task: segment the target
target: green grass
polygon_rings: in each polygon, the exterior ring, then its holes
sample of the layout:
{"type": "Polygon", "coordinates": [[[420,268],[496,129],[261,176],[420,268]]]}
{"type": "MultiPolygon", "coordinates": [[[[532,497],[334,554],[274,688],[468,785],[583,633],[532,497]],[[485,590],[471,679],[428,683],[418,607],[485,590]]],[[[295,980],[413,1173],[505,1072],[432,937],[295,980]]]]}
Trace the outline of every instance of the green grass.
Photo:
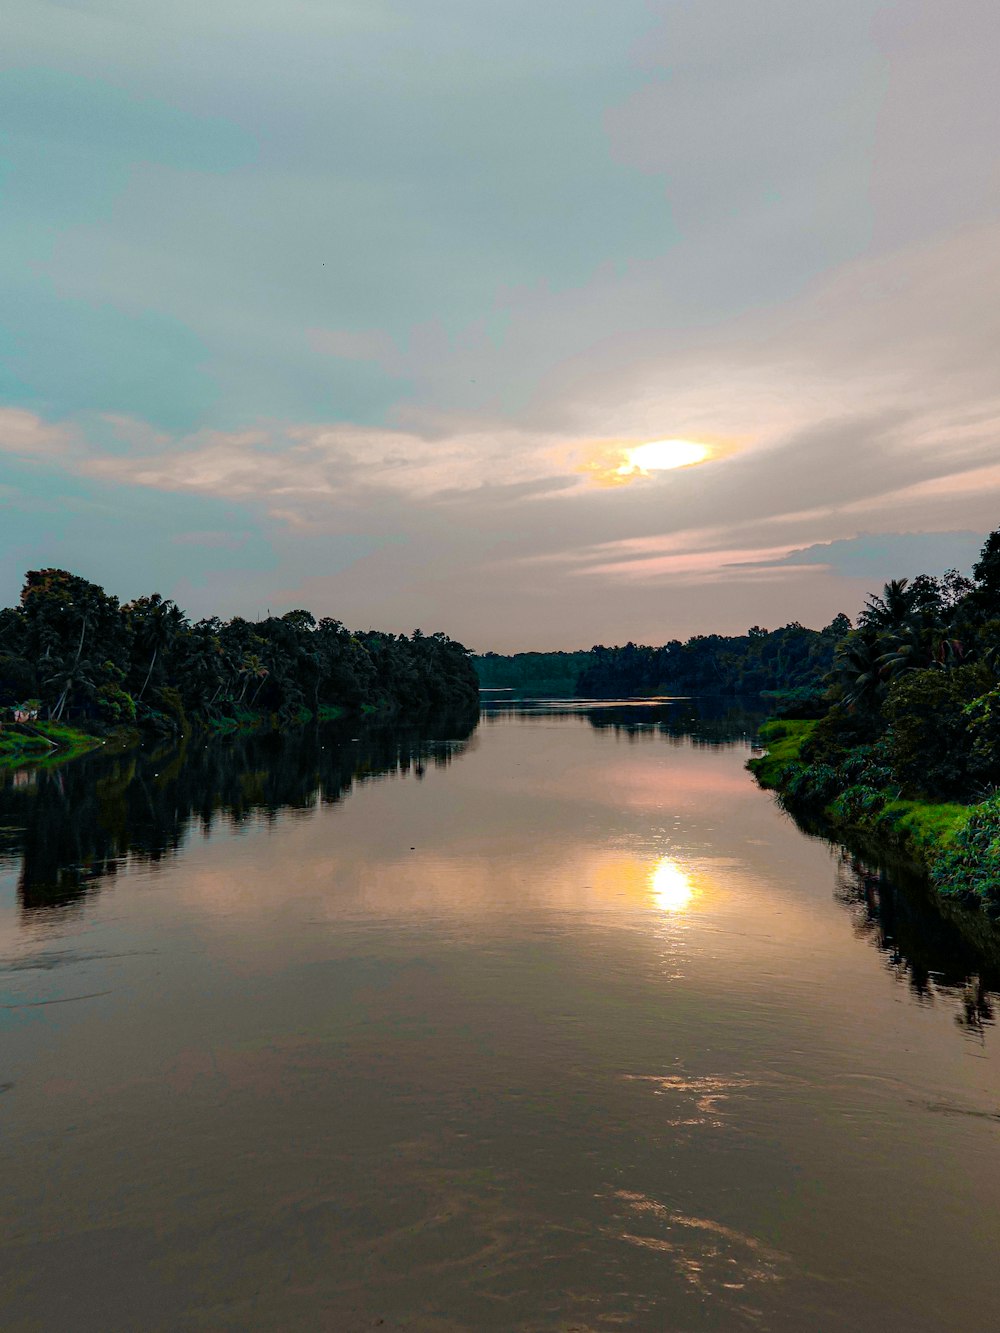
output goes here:
{"type": "Polygon", "coordinates": [[[802,750],[817,724],[811,721],[780,720],[767,723],[761,728],[761,739],[768,749],[764,755],[750,760],[747,765],[762,787],[777,791],[783,803],[810,822],[817,818],[820,828],[876,851],[890,849],[922,872],[939,893],[964,899],[978,898],[991,904],[997,896],[996,874],[988,867],[993,844],[988,842],[990,824],[986,823],[986,834],[979,830],[989,806],[902,799],[897,792],[849,785],[849,780],[841,776],[841,767],[823,763],[809,765],[803,757],[802,750]],[[970,839],[971,828],[977,828],[976,839],[970,839]]]}
{"type": "Polygon", "coordinates": [[[39,722],[31,724],[34,735],[10,730],[6,727],[0,732],[0,766],[6,767],[28,763],[41,763],[62,762],[102,745],[102,739],[63,723],[49,722],[39,722]]]}
{"type": "Polygon", "coordinates": [[[790,770],[802,766],[801,750],[817,725],[815,721],[797,720],[776,720],[765,723],[760,730],[761,741],[766,747],[765,754],[750,760],[747,766],[764,788],[780,790],[790,770]]]}
{"type": "Polygon", "coordinates": [[[218,717],[209,719],[207,723],[207,728],[212,734],[221,735],[227,735],[244,730],[254,730],[263,725],[266,720],[266,714],[242,708],[235,708],[231,716],[218,717]]]}
{"type": "Polygon", "coordinates": [[[888,802],[874,821],[875,828],[892,832],[900,842],[932,854],[951,844],[958,833],[965,825],[974,807],[955,803],[936,804],[911,800],[896,799],[888,802]]]}

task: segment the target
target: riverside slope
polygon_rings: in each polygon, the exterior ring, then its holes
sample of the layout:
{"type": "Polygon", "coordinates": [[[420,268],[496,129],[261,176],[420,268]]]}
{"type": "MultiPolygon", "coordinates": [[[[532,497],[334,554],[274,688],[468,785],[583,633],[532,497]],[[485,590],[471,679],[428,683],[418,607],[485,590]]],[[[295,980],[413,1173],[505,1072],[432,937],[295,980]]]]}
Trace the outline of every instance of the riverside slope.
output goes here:
{"type": "Polygon", "coordinates": [[[774,790],[790,813],[819,819],[834,833],[864,844],[869,850],[895,853],[918,868],[941,898],[954,900],[967,907],[982,909],[993,921],[1000,917],[1000,794],[977,804],[939,803],[902,798],[898,790],[867,785],[862,762],[855,773],[850,760],[839,769],[810,761],[809,741],[818,723],[804,720],[775,720],[760,729],[765,752],[747,763],[761,787],[774,790]]]}

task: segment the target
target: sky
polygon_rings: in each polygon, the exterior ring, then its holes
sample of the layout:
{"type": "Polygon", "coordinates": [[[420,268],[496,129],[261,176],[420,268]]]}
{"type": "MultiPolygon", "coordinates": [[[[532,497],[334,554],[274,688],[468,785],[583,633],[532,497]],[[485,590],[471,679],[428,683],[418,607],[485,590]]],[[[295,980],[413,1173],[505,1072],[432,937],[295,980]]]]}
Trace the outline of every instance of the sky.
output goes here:
{"type": "Polygon", "coordinates": [[[812,0],[211,0],[6,0],[0,64],[0,603],[14,602],[28,567],[67,567],[126,599],[157,590],[196,615],[259,615],[304,606],[358,628],[443,630],[479,651],[572,648],[832,620],[890,577],[970,567],[987,533],[1000,524],[1000,103],[995,90],[1000,11],[994,0],[812,0]],[[678,468],[639,466],[630,451],[664,439],[698,443],[702,461],[678,468]]]}

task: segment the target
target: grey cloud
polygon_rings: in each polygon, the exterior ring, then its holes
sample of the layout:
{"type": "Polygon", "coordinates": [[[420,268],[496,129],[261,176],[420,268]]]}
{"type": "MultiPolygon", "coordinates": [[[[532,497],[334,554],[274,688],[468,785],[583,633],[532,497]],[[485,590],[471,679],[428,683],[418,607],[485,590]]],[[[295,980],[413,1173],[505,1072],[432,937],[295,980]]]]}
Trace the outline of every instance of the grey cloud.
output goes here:
{"type": "Polygon", "coordinates": [[[894,577],[913,577],[919,573],[939,574],[950,567],[968,573],[978,557],[987,533],[963,532],[941,532],[862,534],[857,537],[816,544],[794,551],[779,559],[762,563],[765,567],[776,568],[791,566],[823,565],[850,577],[879,580],[894,577]]]}

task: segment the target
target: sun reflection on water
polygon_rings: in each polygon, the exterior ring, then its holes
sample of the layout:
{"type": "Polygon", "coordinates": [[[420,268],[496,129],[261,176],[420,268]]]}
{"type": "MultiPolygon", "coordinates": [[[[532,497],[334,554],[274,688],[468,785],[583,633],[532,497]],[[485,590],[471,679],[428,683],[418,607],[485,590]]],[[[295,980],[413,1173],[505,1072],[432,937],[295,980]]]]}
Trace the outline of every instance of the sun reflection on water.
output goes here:
{"type": "Polygon", "coordinates": [[[649,882],[653,899],[657,907],[668,913],[677,913],[685,911],[691,904],[695,895],[695,887],[690,873],[683,868],[673,857],[665,855],[658,860],[650,872],[649,882]]]}

